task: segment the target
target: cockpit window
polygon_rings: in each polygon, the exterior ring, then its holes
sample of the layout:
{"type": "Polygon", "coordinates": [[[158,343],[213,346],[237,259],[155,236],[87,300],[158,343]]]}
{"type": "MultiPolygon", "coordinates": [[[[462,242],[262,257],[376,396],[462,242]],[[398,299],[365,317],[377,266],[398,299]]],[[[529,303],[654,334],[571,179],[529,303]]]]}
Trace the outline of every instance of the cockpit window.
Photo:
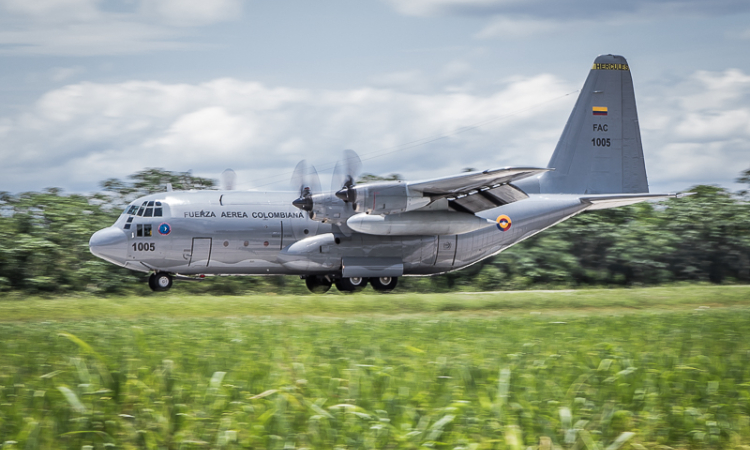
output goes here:
{"type": "Polygon", "coordinates": [[[136,215],[142,217],[162,217],[163,213],[162,202],[158,201],[145,201],[140,205],[130,205],[124,213],[130,215],[136,215]]]}

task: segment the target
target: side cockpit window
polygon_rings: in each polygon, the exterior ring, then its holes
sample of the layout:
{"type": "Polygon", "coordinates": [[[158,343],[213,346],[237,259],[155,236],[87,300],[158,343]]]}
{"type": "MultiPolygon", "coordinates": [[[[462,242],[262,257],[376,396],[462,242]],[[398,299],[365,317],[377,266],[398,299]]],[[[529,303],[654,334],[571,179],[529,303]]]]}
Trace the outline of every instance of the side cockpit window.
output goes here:
{"type": "Polygon", "coordinates": [[[152,225],[150,224],[138,224],[136,227],[137,230],[136,235],[138,237],[151,237],[152,235],[152,225]]]}

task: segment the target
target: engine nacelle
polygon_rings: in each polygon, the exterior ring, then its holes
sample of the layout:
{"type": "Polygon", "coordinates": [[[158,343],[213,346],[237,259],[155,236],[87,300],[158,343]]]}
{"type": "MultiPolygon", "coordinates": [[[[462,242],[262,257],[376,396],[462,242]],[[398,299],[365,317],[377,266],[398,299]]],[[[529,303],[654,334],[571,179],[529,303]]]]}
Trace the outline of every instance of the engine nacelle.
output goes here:
{"type": "Polygon", "coordinates": [[[374,183],[355,187],[356,191],[356,212],[361,213],[374,214],[378,215],[382,214],[387,215],[401,213],[418,209],[428,205],[431,201],[430,197],[425,197],[421,191],[410,191],[406,183],[400,182],[392,182],[374,183]]]}

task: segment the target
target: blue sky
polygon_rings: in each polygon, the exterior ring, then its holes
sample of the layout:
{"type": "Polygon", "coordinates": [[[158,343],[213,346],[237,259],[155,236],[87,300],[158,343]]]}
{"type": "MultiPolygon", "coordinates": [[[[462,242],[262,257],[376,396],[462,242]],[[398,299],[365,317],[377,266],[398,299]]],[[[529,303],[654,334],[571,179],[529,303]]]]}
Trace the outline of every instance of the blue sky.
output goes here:
{"type": "Polygon", "coordinates": [[[467,167],[487,168],[511,165],[546,165],[593,59],[601,53],[624,54],[633,72],[651,191],[678,191],[704,182],[737,189],[733,181],[750,163],[750,2],[744,0],[696,1],[391,0],[329,1],[155,0],[0,0],[0,191],[18,192],[59,186],[70,192],[91,192],[106,178],[121,177],[150,166],[216,178],[229,166],[238,173],[238,188],[285,189],[296,162],[304,158],[318,167],[324,184],[342,150],[350,147],[362,156],[365,171],[380,174],[399,173],[411,180],[449,174],[467,167]]]}

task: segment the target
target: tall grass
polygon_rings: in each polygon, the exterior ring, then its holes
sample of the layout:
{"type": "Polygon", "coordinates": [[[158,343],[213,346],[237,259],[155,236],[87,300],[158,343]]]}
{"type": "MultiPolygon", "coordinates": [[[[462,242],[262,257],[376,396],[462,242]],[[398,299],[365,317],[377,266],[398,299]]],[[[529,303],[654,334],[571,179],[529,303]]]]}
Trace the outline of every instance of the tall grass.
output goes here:
{"type": "Polygon", "coordinates": [[[0,441],[7,448],[124,448],[128,449],[259,448],[394,448],[499,449],[545,448],[584,449],[650,448],[660,445],[684,448],[737,448],[750,441],[750,311],[743,308],[716,310],[703,308],[684,312],[553,316],[546,314],[483,317],[437,314],[330,318],[309,316],[181,319],[155,318],[132,321],[117,319],[54,322],[0,323],[0,441]]]}

